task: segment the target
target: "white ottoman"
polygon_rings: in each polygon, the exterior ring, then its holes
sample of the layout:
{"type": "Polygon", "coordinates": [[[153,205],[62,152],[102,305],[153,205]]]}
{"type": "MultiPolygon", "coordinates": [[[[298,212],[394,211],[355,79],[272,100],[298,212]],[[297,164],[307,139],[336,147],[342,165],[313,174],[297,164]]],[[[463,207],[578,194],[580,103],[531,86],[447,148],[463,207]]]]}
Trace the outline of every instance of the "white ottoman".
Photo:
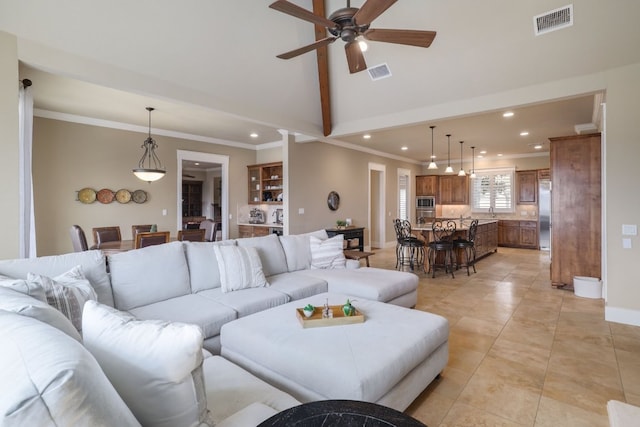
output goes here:
{"type": "Polygon", "coordinates": [[[376,403],[403,411],[446,366],[448,359],[448,320],[434,314],[369,300],[356,300],[353,305],[365,315],[365,322],[356,324],[303,329],[294,310],[309,303],[321,307],[328,297],[330,305],[342,305],[349,296],[339,294],[325,293],[293,302],[226,323],[221,330],[221,355],[303,402],[331,399],[359,400],[376,403]]]}

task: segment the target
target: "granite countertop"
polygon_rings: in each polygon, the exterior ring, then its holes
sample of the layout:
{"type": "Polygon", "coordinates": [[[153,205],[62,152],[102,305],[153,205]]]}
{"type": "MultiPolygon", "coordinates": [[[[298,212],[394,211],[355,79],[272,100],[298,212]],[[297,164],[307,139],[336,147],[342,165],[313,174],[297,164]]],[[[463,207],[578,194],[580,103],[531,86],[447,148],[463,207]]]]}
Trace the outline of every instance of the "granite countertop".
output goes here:
{"type": "MultiPolygon", "coordinates": [[[[460,220],[451,218],[449,219],[443,219],[446,220],[450,220],[455,222],[456,226],[456,231],[460,231],[469,230],[470,221],[475,218],[463,219],[461,226],[460,220]]],[[[412,230],[419,231],[432,231],[432,223],[423,223],[421,224],[412,225],[412,230]]],[[[498,219],[486,219],[478,218],[478,224],[480,225],[485,224],[494,223],[498,222],[498,219]]]]}

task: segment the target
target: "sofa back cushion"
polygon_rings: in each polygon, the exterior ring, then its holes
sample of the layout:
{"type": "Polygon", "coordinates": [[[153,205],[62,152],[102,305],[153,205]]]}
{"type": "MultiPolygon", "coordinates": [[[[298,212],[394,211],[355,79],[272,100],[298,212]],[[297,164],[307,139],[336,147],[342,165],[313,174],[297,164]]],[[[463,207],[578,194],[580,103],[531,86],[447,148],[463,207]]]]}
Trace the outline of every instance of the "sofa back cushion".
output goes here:
{"type": "Polygon", "coordinates": [[[90,301],[85,306],[83,317],[84,345],[94,356],[113,385],[139,421],[146,426],[162,427],[211,425],[202,370],[203,356],[202,347],[204,336],[198,325],[154,320],[138,320],[130,314],[90,301]]]}
{"type": "Polygon", "coordinates": [[[78,342],[56,329],[37,320],[0,310],[0,384],[0,424],[6,427],[29,426],[141,426],[111,384],[92,355],[78,342]]]}
{"type": "Polygon", "coordinates": [[[127,310],[191,293],[189,282],[189,272],[182,242],[172,242],[167,244],[155,245],[140,249],[115,254],[108,257],[109,262],[115,307],[121,310],[127,310]]]}
{"type": "Polygon", "coordinates": [[[221,286],[220,275],[220,271],[214,250],[214,246],[219,245],[236,245],[236,240],[225,240],[216,242],[183,242],[190,275],[191,290],[193,293],[209,289],[217,288],[221,286]]]}
{"type": "Polygon", "coordinates": [[[268,277],[275,274],[280,274],[288,271],[286,257],[283,248],[277,235],[273,234],[269,234],[271,235],[249,238],[236,239],[238,246],[245,247],[255,247],[257,250],[261,260],[264,275],[268,277]]]}
{"type": "Polygon", "coordinates": [[[291,272],[300,270],[309,269],[311,264],[310,236],[316,237],[322,240],[326,240],[329,236],[324,229],[323,229],[312,232],[296,235],[279,236],[280,242],[283,248],[286,259],[288,271],[291,272]]]}
{"type": "Polygon", "coordinates": [[[64,273],[76,266],[80,265],[85,276],[95,290],[99,302],[113,306],[114,301],[108,273],[107,275],[105,256],[100,250],[91,250],[89,251],[77,252],[54,256],[49,256],[27,259],[22,259],[4,260],[0,261],[0,274],[6,276],[14,278],[26,279],[29,272],[50,277],[54,277],[64,273]]]}

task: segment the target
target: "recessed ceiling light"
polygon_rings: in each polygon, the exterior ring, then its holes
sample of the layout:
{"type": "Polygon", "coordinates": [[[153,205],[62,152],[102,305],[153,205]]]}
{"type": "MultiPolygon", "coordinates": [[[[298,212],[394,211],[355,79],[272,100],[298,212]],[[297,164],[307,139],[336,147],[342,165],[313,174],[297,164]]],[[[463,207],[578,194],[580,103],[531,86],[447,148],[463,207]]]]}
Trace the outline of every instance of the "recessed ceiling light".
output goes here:
{"type": "Polygon", "coordinates": [[[199,166],[201,164],[199,162],[195,162],[194,164],[195,166],[199,166]]]}
{"type": "Polygon", "coordinates": [[[509,117],[513,117],[514,115],[514,113],[510,111],[506,111],[508,112],[503,113],[503,117],[507,118],[509,117]]]}
{"type": "Polygon", "coordinates": [[[497,156],[500,157],[504,155],[502,153],[498,153],[497,156]]]}
{"type": "Polygon", "coordinates": [[[480,150],[480,154],[485,154],[488,152],[486,150],[482,150],[481,152],[480,150]]]}
{"type": "Polygon", "coordinates": [[[528,136],[529,134],[529,132],[527,131],[522,131],[521,133],[520,131],[520,136],[528,136]]]}
{"type": "Polygon", "coordinates": [[[255,132],[254,132],[250,134],[250,137],[255,138],[257,138],[259,135],[255,132]]]}
{"type": "Polygon", "coordinates": [[[405,151],[408,150],[408,147],[406,146],[403,146],[402,145],[401,150],[405,151]]]}
{"type": "Polygon", "coordinates": [[[540,144],[537,145],[536,146],[535,144],[534,149],[538,150],[543,148],[544,147],[540,144]]]}
{"type": "Polygon", "coordinates": [[[371,137],[371,135],[369,134],[364,134],[363,137],[365,139],[370,139],[371,137]]]}
{"type": "Polygon", "coordinates": [[[434,155],[431,155],[430,158],[432,159],[434,159],[438,156],[434,155]]]}

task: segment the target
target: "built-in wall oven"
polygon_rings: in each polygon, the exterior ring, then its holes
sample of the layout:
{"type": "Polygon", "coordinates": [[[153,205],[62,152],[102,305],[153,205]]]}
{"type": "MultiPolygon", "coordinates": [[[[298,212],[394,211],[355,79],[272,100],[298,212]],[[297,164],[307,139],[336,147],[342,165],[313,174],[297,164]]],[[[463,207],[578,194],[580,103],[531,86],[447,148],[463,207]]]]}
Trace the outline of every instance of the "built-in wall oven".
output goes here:
{"type": "Polygon", "coordinates": [[[435,197],[433,196],[416,196],[416,222],[419,224],[427,223],[431,223],[436,216],[435,197]]]}

